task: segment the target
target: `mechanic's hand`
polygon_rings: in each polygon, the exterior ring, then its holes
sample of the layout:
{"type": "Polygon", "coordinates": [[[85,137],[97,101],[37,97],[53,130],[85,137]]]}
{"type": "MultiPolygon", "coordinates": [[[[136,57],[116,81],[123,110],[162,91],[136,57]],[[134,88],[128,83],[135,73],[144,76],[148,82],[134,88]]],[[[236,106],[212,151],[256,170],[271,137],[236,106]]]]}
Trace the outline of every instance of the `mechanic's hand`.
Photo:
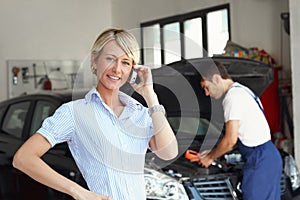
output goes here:
{"type": "Polygon", "coordinates": [[[138,76],[140,80],[140,82],[136,84],[136,83],[131,84],[135,91],[137,92],[144,97],[149,93],[154,91],[153,89],[153,85],[151,69],[148,67],[141,65],[137,65],[133,66],[134,70],[136,71],[138,76]]]}
{"type": "Polygon", "coordinates": [[[199,155],[199,159],[198,163],[204,167],[207,168],[214,162],[214,159],[211,158],[209,152],[210,154],[210,150],[204,150],[206,151],[202,151],[199,155]]]}

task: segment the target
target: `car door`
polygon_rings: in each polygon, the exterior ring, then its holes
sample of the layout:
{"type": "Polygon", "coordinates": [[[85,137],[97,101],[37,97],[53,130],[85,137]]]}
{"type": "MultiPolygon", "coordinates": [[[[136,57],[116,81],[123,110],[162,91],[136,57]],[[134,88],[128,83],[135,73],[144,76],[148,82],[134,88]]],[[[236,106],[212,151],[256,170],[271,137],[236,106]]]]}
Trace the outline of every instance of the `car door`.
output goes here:
{"type": "MultiPolygon", "coordinates": [[[[63,199],[72,199],[67,195],[60,193],[37,182],[32,179],[12,166],[12,160],[15,153],[22,144],[40,128],[44,120],[45,119],[53,114],[58,107],[64,102],[64,100],[55,96],[47,95],[34,95],[26,97],[13,99],[0,104],[0,199],[28,199],[35,200],[46,199],[50,200],[63,199]]],[[[66,143],[62,143],[54,146],[41,158],[54,169],[64,176],[86,187],[86,184],[79,171],[75,163],[66,143]]]]}
{"type": "Polygon", "coordinates": [[[23,138],[24,128],[26,125],[26,116],[28,115],[31,103],[31,100],[25,100],[23,101],[19,101],[4,105],[0,106],[1,118],[0,122],[1,127],[0,138],[0,199],[15,199],[18,197],[18,193],[16,192],[17,184],[17,176],[14,175],[18,173],[18,171],[12,168],[12,161],[14,154],[23,142],[23,138]]]}
{"type": "MultiPolygon", "coordinates": [[[[56,199],[57,195],[56,192],[40,184],[29,177],[12,166],[12,160],[15,153],[22,144],[33,134],[34,134],[41,125],[44,119],[53,114],[55,110],[61,103],[59,100],[55,100],[50,97],[45,98],[37,95],[30,98],[17,98],[8,102],[0,108],[1,125],[0,140],[0,199],[56,199]]],[[[59,199],[65,199],[64,197],[59,199]]]]}

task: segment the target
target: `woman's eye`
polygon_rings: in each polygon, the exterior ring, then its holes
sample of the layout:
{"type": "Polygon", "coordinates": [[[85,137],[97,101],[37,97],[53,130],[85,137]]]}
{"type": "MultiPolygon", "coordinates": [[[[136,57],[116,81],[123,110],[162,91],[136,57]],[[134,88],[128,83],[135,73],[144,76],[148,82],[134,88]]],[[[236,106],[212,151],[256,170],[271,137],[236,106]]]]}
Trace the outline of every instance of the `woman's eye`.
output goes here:
{"type": "Polygon", "coordinates": [[[113,62],[114,60],[114,58],[110,57],[106,57],[106,60],[110,62],[113,62]]]}
{"type": "Polygon", "coordinates": [[[126,61],[121,62],[125,65],[130,66],[130,63],[126,61]]]}

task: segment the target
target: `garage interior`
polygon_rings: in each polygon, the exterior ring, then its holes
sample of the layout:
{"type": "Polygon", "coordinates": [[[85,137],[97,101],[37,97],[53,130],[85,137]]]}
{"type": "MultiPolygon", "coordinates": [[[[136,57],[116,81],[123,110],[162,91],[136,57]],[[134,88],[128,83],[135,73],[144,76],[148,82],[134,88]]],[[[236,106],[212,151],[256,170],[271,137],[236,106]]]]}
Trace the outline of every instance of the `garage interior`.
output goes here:
{"type": "MultiPolygon", "coordinates": [[[[72,74],[80,64],[89,51],[92,44],[99,32],[110,26],[117,26],[128,29],[139,28],[141,23],[157,19],[190,12],[224,4],[230,4],[231,40],[245,47],[258,47],[267,51],[279,64],[275,71],[275,79],[272,88],[266,96],[264,102],[270,109],[270,115],[272,126],[278,137],[278,142],[294,155],[296,162],[300,167],[300,152],[299,143],[300,119],[298,99],[300,94],[299,81],[300,68],[297,66],[300,61],[299,55],[300,15],[298,11],[300,4],[298,0],[246,0],[242,1],[226,0],[188,0],[182,1],[166,0],[162,1],[156,0],[151,1],[141,0],[92,0],[88,1],[76,0],[55,1],[51,0],[42,1],[34,0],[27,1],[13,0],[0,0],[0,23],[1,27],[0,38],[0,62],[2,71],[0,81],[1,92],[0,101],[19,95],[22,91],[12,90],[13,81],[19,81],[13,79],[13,67],[19,65],[32,67],[33,65],[44,66],[59,64],[65,66],[63,73],[69,74],[68,85],[72,84],[72,74]],[[284,13],[289,13],[289,34],[285,29],[286,23],[284,13]],[[285,141],[279,141],[284,137],[285,141]]],[[[26,68],[18,73],[26,74],[26,68]]],[[[35,72],[39,75],[39,66],[35,72]]],[[[40,87],[38,81],[36,87],[40,87]]],[[[58,82],[57,87],[62,85],[58,82]]]]}

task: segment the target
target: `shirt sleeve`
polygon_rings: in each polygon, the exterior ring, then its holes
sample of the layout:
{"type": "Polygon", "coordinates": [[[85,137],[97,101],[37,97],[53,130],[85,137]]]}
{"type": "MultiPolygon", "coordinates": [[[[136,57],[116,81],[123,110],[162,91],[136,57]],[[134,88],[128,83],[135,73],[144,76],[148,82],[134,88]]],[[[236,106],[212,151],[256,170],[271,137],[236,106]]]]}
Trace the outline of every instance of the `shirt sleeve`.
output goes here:
{"type": "Polygon", "coordinates": [[[74,122],[72,113],[70,107],[70,103],[66,103],[68,104],[64,104],[57,109],[53,115],[45,119],[42,125],[42,126],[37,132],[47,139],[49,143],[50,143],[52,147],[59,143],[65,142],[71,139],[71,136],[74,131],[74,122]]]}
{"type": "Polygon", "coordinates": [[[224,114],[224,118],[225,122],[229,121],[230,120],[239,120],[241,119],[245,109],[245,100],[243,96],[243,91],[239,92],[239,89],[235,89],[235,91],[233,91],[225,97],[224,101],[223,102],[224,114]]]}

